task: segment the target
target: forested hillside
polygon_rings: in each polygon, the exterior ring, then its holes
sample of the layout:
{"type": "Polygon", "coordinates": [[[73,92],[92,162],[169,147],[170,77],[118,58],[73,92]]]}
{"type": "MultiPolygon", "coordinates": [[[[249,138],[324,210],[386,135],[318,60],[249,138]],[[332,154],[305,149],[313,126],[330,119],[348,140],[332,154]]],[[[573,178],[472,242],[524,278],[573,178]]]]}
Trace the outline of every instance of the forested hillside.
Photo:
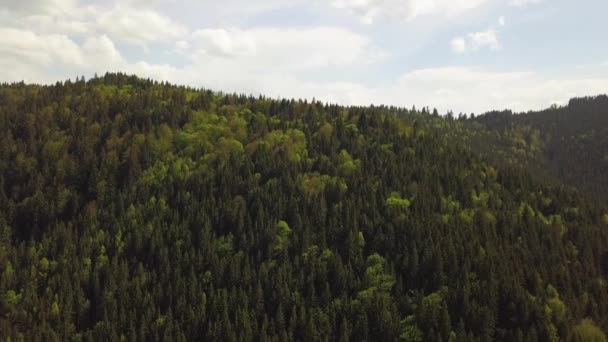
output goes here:
{"type": "MultiPolygon", "coordinates": [[[[605,341],[608,328],[608,213],[606,202],[594,200],[569,186],[570,173],[582,176],[600,171],[585,166],[607,162],[593,158],[605,152],[605,127],[596,127],[593,135],[566,140],[574,134],[558,125],[544,131],[547,120],[569,120],[606,99],[573,101],[570,106],[523,117],[503,114],[461,120],[393,107],[344,107],[320,103],[223,94],[160,83],[120,74],[107,74],[102,77],[46,86],[10,84],[0,85],[0,336],[4,339],[32,341],[72,340],[341,341],[605,341]],[[546,152],[556,167],[556,178],[534,175],[528,161],[546,152]],[[588,140],[599,149],[591,154],[573,153],[588,140]],[[527,131],[519,149],[512,149],[515,136],[527,131]]],[[[593,186],[593,179],[587,176],[581,187],[593,186]]]]}
{"type": "MultiPolygon", "coordinates": [[[[527,158],[530,169],[536,173],[547,174],[568,185],[577,188],[591,198],[608,202],[608,96],[604,95],[596,97],[572,99],[566,107],[555,107],[542,111],[516,115],[510,112],[493,112],[477,117],[474,121],[482,124],[481,129],[499,138],[492,145],[495,151],[499,150],[500,158],[504,158],[505,153],[519,161],[527,158]]],[[[488,144],[481,139],[474,145],[480,147],[488,144]]]]}

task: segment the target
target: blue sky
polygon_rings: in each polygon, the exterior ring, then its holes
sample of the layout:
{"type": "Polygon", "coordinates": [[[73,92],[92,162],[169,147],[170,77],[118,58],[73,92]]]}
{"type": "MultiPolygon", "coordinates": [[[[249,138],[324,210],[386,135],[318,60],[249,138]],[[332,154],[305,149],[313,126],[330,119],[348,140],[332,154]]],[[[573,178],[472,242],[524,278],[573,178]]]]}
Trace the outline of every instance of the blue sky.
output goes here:
{"type": "Polygon", "coordinates": [[[83,75],[88,77],[108,71],[120,71],[191,86],[280,97],[312,98],[349,105],[383,104],[437,108],[441,111],[476,113],[494,109],[532,110],[566,103],[570,97],[608,93],[608,47],[606,43],[608,2],[601,0],[251,0],[196,1],[192,0],[1,0],[0,5],[0,81],[20,81],[47,83],[83,75]]]}

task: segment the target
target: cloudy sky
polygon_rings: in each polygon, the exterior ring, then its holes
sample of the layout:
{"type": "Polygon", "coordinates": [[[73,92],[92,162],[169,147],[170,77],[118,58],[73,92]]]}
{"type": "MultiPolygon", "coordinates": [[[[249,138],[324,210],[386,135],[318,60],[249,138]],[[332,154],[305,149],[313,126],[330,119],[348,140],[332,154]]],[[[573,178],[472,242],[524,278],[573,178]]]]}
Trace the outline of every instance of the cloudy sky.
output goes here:
{"type": "Polygon", "coordinates": [[[390,104],[410,107],[414,105],[466,113],[508,108],[518,111],[543,108],[553,104],[565,104],[570,97],[608,93],[608,1],[600,0],[220,0],[0,0],[0,82],[17,81],[48,83],[83,75],[89,77],[109,71],[122,71],[171,82],[232,92],[261,93],[274,97],[312,98],[345,104],[390,104]]]}

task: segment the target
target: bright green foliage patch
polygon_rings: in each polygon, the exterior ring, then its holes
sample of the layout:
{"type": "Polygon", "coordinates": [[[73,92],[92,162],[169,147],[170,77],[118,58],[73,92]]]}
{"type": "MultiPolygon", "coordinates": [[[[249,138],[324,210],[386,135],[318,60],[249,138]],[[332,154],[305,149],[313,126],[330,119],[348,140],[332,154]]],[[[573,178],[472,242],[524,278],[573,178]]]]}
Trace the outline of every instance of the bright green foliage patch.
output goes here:
{"type": "Polygon", "coordinates": [[[391,274],[386,272],[386,262],[384,258],[377,253],[370,255],[367,259],[367,266],[364,278],[364,290],[360,291],[358,295],[364,301],[374,300],[376,298],[389,295],[389,293],[395,282],[394,278],[391,274]]]}
{"type": "Polygon", "coordinates": [[[583,319],[579,324],[574,327],[572,334],[569,340],[571,342],[604,342],[608,341],[608,340],[604,332],[600,329],[597,326],[591,319],[583,319]]]}
{"type": "Polygon", "coordinates": [[[304,194],[309,197],[318,196],[324,193],[324,192],[329,185],[337,189],[342,193],[347,191],[348,187],[345,181],[339,178],[327,175],[323,175],[316,173],[302,175],[300,182],[300,186],[304,194]]]}
{"type": "Polygon", "coordinates": [[[405,198],[402,198],[400,194],[396,192],[394,192],[387,198],[386,203],[387,207],[392,209],[405,210],[409,208],[411,204],[410,200],[405,198]]]}
{"type": "Polygon", "coordinates": [[[353,159],[351,155],[346,150],[342,150],[338,156],[338,162],[339,164],[338,169],[338,173],[342,176],[346,177],[350,176],[359,169],[361,164],[360,160],[353,159]]]}
{"type": "Polygon", "coordinates": [[[279,251],[283,250],[288,247],[289,242],[289,238],[292,232],[292,231],[287,222],[280,220],[276,225],[275,230],[276,228],[276,233],[274,247],[274,251],[279,251]]]}
{"type": "Polygon", "coordinates": [[[302,162],[307,156],[307,150],[306,148],[307,144],[306,137],[302,131],[295,129],[290,129],[286,131],[276,130],[269,133],[261,139],[252,142],[248,147],[248,151],[251,153],[255,152],[261,145],[278,155],[282,155],[290,161],[295,162],[302,162]]]}

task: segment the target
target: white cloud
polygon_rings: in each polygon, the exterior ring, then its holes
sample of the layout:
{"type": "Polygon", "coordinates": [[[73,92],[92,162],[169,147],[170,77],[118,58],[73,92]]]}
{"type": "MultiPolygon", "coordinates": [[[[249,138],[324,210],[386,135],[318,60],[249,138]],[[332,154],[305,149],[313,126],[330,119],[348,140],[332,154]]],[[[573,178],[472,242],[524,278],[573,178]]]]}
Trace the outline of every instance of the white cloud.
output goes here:
{"type": "MultiPolygon", "coordinates": [[[[293,8],[300,5],[310,7],[317,0],[257,0],[253,1],[247,0],[224,0],[220,1],[194,1],[190,3],[188,8],[201,13],[201,15],[210,14],[215,19],[220,18],[223,22],[228,18],[232,19],[237,18],[248,18],[266,12],[270,12],[288,8],[293,8]]],[[[326,0],[324,4],[327,5],[326,0]]]]}
{"type": "Polygon", "coordinates": [[[505,26],[505,18],[504,16],[500,16],[498,20],[498,23],[500,27],[505,26]]]}
{"type": "Polygon", "coordinates": [[[91,66],[97,69],[100,68],[104,68],[110,70],[118,66],[123,66],[125,62],[119,51],[118,51],[110,38],[105,35],[100,35],[102,36],[91,37],[86,40],[83,45],[82,48],[87,57],[87,63],[91,66]]]}
{"type": "Polygon", "coordinates": [[[0,81],[15,81],[24,80],[32,82],[49,82],[56,81],[58,77],[65,78],[68,72],[85,67],[86,59],[79,46],[66,35],[54,34],[38,34],[25,30],[9,28],[0,28],[0,81]]]}
{"type": "Polygon", "coordinates": [[[46,15],[33,15],[20,19],[23,26],[36,32],[54,33],[58,33],[70,35],[84,35],[91,32],[91,26],[89,22],[76,19],[71,19],[64,16],[46,15]]]}
{"type": "Polygon", "coordinates": [[[467,48],[467,43],[465,39],[461,37],[458,37],[453,39],[450,43],[452,50],[456,53],[462,53],[466,52],[467,48]]]}
{"type": "Polygon", "coordinates": [[[255,33],[234,29],[227,30],[223,29],[204,29],[195,31],[192,35],[193,39],[199,46],[201,48],[200,53],[205,54],[227,57],[246,56],[255,54],[256,46],[256,37],[255,33]]]}
{"type": "Polygon", "coordinates": [[[521,86],[529,84],[525,81],[534,78],[533,73],[521,72],[495,72],[463,67],[446,67],[442,68],[424,69],[410,72],[403,75],[395,86],[393,90],[407,94],[411,102],[419,106],[425,105],[438,108],[443,111],[451,109],[458,111],[473,111],[477,112],[494,109],[520,106],[521,86]],[[513,92],[517,92],[517,96],[513,96],[513,92]]]}
{"type": "Polygon", "coordinates": [[[0,6],[0,27],[8,27],[26,30],[45,35],[51,34],[72,35],[83,35],[91,32],[91,26],[90,17],[93,13],[91,8],[80,6],[76,0],[38,0],[24,1],[6,0],[0,6]]]}
{"type": "Polygon", "coordinates": [[[172,80],[175,82],[180,82],[190,84],[195,84],[197,77],[202,77],[204,76],[192,74],[190,68],[180,69],[168,64],[152,64],[144,61],[140,61],[135,63],[124,66],[121,70],[125,71],[125,72],[138,75],[141,77],[146,77],[158,80],[172,80]]]}
{"type": "Polygon", "coordinates": [[[0,28],[0,58],[7,59],[13,59],[17,62],[22,63],[29,63],[45,65],[60,64],[83,65],[84,61],[78,45],[65,35],[52,34],[46,35],[39,35],[29,31],[9,28],[0,28]]]}
{"type": "Polygon", "coordinates": [[[608,75],[592,77],[549,77],[539,73],[527,71],[521,72],[506,72],[487,70],[479,68],[457,67],[445,67],[417,70],[404,74],[397,83],[380,92],[389,95],[379,99],[391,103],[390,98],[400,99],[397,104],[406,106],[410,105],[438,107],[441,111],[451,110],[468,113],[473,112],[480,113],[491,110],[508,108],[518,111],[524,111],[545,108],[556,102],[566,103],[571,97],[593,95],[603,93],[608,89],[608,75]]]}
{"type": "Polygon", "coordinates": [[[142,45],[148,42],[161,41],[167,41],[181,37],[187,33],[187,29],[179,23],[173,22],[170,18],[166,17],[151,9],[117,5],[109,11],[98,11],[100,12],[97,18],[97,24],[98,30],[107,34],[114,39],[142,45]]]}
{"type": "Polygon", "coordinates": [[[331,3],[333,7],[346,10],[360,18],[365,23],[370,23],[380,16],[395,17],[407,20],[411,20],[421,16],[432,15],[439,15],[449,17],[457,16],[469,11],[478,8],[490,0],[333,0],[331,3]]]}
{"type": "Polygon", "coordinates": [[[509,5],[517,7],[525,7],[529,5],[537,4],[543,1],[544,0],[510,0],[509,5]]]}
{"type": "Polygon", "coordinates": [[[496,50],[501,50],[501,45],[498,39],[498,35],[496,30],[490,29],[489,30],[471,33],[468,34],[466,38],[462,37],[457,37],[451,40],[450,45],[453,52],[461,54],[463,53],[470,52],[478,51],[483,49],[496,50]]]}
{"type": "Polygon", "coordinates": [[[185,40],[180,40],[175,43],[175,46],[178,51],[183,51],[189,48],[190,46],[190,44],[185,40]]]}
{"type": "Polygon", "coordinates": [[[130,61],[123,57],[110,36],[103,33],[89,35],[80,46],[66,36],[37,34],[27,30],[3,29],[0,34],[0,78],[4,81],[14,81],[23,79],[30,82],[52,82],[67,76],[101,74],[107,71],[123,71],[157,79],[223,90],[265,94],[275,96],[303,97],[307,96],[324,95],[330,99],[343,102],[354,100],[346,90],[349,86],[348,82],[331,83],[304,81],[308,74],[325,70],[335,73],[335,68],[345,68],[360,67],[386,58],[387,54],[373,45],[368,38],[345,29],[332,27],[294,29],[263,28],[251,29],[207,29],[199,30],[172,44],[170,49],[190,59],[186,65],[178,66],[169,63],[157,64],[146,61],[130,61]],[[318,94],[319,89],[327,90],[318,94]]]}
{"type": "Polygon", "coordinates": [[[498,40],[497,33],[495,30],[491,29],[490,30],[472,33],[468,34],[468,40],[472,50],[477,50],[485,48],[492,50],[497,50],[501,48],[501,46],[498,40]]]}
{"type": "Polygon", "coordinates": [[[227,30],[223,29],[206,29],[195,31],[192,35],[191,44],[195,52],[193,56],[195,63],[225,63],[240,64],[239,69],[262,72],[266,72],[274,70],[290,70],[294,71],[312,68],[358,64],[367,64],[384,58],[387,54],[374,46],[368,38],[345,29],[332,27],[315,27],[317,28],[294,29],[260,28],[245,30],[236,28],[227,30]]]}
{"type": "Polygon", "coordinates": [[[337,82],[341,85],[334,85],[332,81],[315,82],[306,80],[311,73],[321,72],[328,79],[342,68],[363,67],[387,57],[387,53],[374,46],[368,38],[345,29],[330,27],[290,29],[267,28],[245,29],[205,29],[194,32],[180,54],[190,57],[190,64],[168,73],[169,80],[176,82],[222,90],[287,97],[313,97],[317,95],[331,96],[334,100],[349,100],[351,96],[342,90],[348,82],[337,82]]]}
{"type": "Polygon", "coordinates": [[[85,5],[82,1],[74,0],[4,0],[7,1],[4,5],[0,4],[0,26],[12,27],[35,32],[41,34],[57,33],[72,36],[88,37],[96,35],[107,35],[116,41],[131,43],[145,47],[148,42],[166,42],[186,35],[188,31],[184,26],[170,19],[153,8],[154,1],[147,2],[139,0],[115,1],[109,4],[97,3],[93,5],[85,5]],[[4,9],[5,17],[1,16],[4,9]]]}
{"type": "Polygon", "coordinates": [[[54,14],[64,13],[75,8],[77,4],[77,0],[26,0],[28,1],[20,0],[3,0],[0,4],[0,9],[4,9],[9,11],[18,15],[27,15],[54,14]]]}

